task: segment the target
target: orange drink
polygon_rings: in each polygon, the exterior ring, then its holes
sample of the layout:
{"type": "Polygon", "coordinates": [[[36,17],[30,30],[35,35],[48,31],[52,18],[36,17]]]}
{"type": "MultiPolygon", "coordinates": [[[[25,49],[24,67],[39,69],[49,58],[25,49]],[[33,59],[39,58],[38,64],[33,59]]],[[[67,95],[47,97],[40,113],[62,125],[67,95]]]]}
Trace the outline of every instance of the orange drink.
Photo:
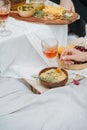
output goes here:
{"type": "Polygon", "coordinates": [[[53,47],[49,48],[45,49],[47,50],[43,50],[44,55],[48,58],[54,58],[57,54],[57,48],[56,47],[53,47]]]}
{"type": "MultiPolygon", "coordinates": [[[[48,60],[49,62],[54,64],[54,59],[56,62],[56,57],[58,53],[58,41],[56,39],[52,38],[49,38],[45,39],[41,41],[42,51],[46,58],[50,59],[48,60]]],[[[52,65],[52,64],[51,63],[51,65],[52,65]]]]}

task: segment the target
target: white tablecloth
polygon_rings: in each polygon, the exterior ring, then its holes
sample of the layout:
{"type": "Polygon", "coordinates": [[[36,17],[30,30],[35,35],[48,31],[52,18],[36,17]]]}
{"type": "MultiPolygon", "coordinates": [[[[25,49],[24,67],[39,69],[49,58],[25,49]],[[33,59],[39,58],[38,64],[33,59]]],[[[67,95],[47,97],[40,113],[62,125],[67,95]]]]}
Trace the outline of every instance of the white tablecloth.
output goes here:
{"type": "MultiPolygon", "coordinates": [[[[32,60],[32,64],[34,63],[35,66],[44,67],[43,63],[47,65],[46,66],[50,64],[48,60],[43,56],[41,45],[41,40],[48,37],[55,37],[59,42],[59,46],[62,45],[67,45],[67,25],[46,25],[42,24],[30,23],[22,21],[17,20],[13,18],[9,17],[9,19],[7,21],[7,26],[12,32],[13,33],[9,36],[5,37],[0,37],[0,49],[3,46],[3,49],[0,50],[0,71],[2,71],[6,69],[8,65],[9,67],[14,61],[16,66],[16,63],[17,62],[18,63],[17,65],[19,65],[18,61],[21,61],[20,64],[22,66],[22,70],[24,66],[23,67],[24,63],[28,63],[27,57],[30,57],[29,60],[33,58],[35,60],[32,60]],[[18,51],[18,49],[19,47],[21,51],[21,55],[19,50],[19,55],[16,54],[18,51]],[[26,58],[26,60],[23,60],[24,54],[26,58]],[[29,48],[27,47],[28,45],[26,44],[29,44],[29,48]],[[38,53],[37,56],[36,55],[36,51],[38,53]],[[33,53],[34,54],[30,56],[31,53],[33,53]],[[15,56],[17,60],[16,61],[16,62],[15,61],[15,56]],[[40,62],[38,59],[39,56],[40,62]],[[1,44],[5,43],[3,44],[5,45],[1,45],[1,44]],[[13,50],[10,48],[14,48],[13,50]],[[32,46],[32,49],[28,49],[31,48],[32,46]],[[42,65],[41,62],[41,60],[42,61],[42,65]],[[35,58],[35,57],[37,57],[36,59],[35,58]],[[8,41],[8,45],[7,43],[8,41]],[[35,55],[34,53],[35,51],[35,55]],[[3,64],[2,62],[3,60],[3,64]],[[18,57],[18,60],[17,58],[18,57]],[[36,62],[33,62],[34,61],[36,62]],[[43,59],[43,61],[42,60],[43,59]]],[[[26,68],[29,66],[33,66],[31,64],[27,64],[28,66],[25,64],[26,68]]],[[[57,66],[57,62],[55,60],[54,65],[55,66],[57,66]]],[[[80,74],[83,74],[83,71],[81,71],[80,74]]],[[[16,71],[20,70],[16,67],[17,70],[16,71]]],[[[83,75],[86,76],[87,73],[83,75]]],[[[87,72],[87,71],[84,70],[84,72],[87,72]]],[[[79,72],[75,72],[73,73],[78,73],[79,72]]],[[[80,41],[80,40],[81,39],[77,40],[80,41]]],[[[70,72],[72,73],[74,72],[70,72]]]]}
{"type": "MultiPolygon", "coordinates": [[[[0,43],[1,47],[0,47],[1,49],[3,45],[3,49],[0,50],[1,51],[0,56],[1,59],[0,70],[3,71],[5,70],[7,66],[11,65],[12,63],[15,59],[15,57],[20,57],[18,56],[21,55],[21,58],[17,58],[19,59],[15,61],[17,61],[22,58],[21,62],[25,54],[25,58],[27,54],[26,53],[27,51],[28,55],[28,56],[33,52],[36,50],[37,53],[38,51],[39,57],[42,57],[43,61],[44,59],[46,65],[49,65],[49,61],[43,56],[41,45],[41,40],[45,38],[55,37],[59,42],[59,46],[63,44],[64,45],[68,44],[67,43],[67,25],[48,25],[42,24],[30,23],[22,21],[17,20],[13,18],[9,17],[7,21],[7,28],[11,30],[12,32],[13,33],[9,36],[5,37],[0,37],[0,43]],[[15,53],[18,53],[18,48],[20,48],[21,52],[19,52],[24,54],[18,54],[18,55],[15,53]],[[27,46],[29,40],[29,44],[30,48],[33,47],[32,49],[29,49],[27,46]],[[10,49],[13,48],[15,49],[10,49]],[[6,47],[5,45],[6,43],[6,47]]],[[[22,61],[20,64],[24,65],[23,64],[27,62],[28,62],[27,57],[25,62],[25,59],[22,64],[22,61]]],[[[30,57],[32,60],[33,56],[35,59],[36,54],[35,54],[30,57]]],[[[56,60],[54,63],[55,67],[57,64],[56,60]]],[[[40,68],[40,63],[38,63],[38,64],[40,68]]],[[[37,59],[38,59],[37,57],[36,61],[37,63],[37,59]]],[[[30,59],[29,60],[30,62],[30,59]]],[[[32,62],[33,64],[33,61],[32,62]]]]}
{"type": "Polygon", "coordinates": [[[16,20],[13,18],[9,17],[9,19],[7,21],[7,27],[12,31],[12,35],[5,37],[0,37],[0,42],[7,39],[15,37],[21,34],[26,34],[30,40],[31,38],[30,34],[31,34],[33,38],[33,34],[34,36],[33,41],[31,41],[32,43],[35,42],[35,36],[39,39],[41,40],[42,39],[49,37],[56,37],[57,40],[58,38],[59,44],[59,45],[63,44],[66,45],[67,43],[67,25],[46,25],[42,24],[30,23],[22,21],[16,20]]]}
{"type": "MultiPolygon", "coordinates": [[[[40,129],[47,130],[87,130],[87,80],[85,79],[81,81],[79,86],[72,84],[68,86],[58,88],[49,90],[41,95],[37,95],[33,94],[27,89],[25,85],[12,78],[0,78],[0,130],[25,130],[42,130],[40,129]]],[[[0,70],[2,74],[3,75],[12,76],[12,72],[13,68],[20,70],[26,71],[20,68],[23,67],[29,67],[30,69],[28,73],[27,71],[27,75],[29,73],[31,69],[31,66],[35,73],[35,67],[41,66],[45,66],[46,64],[45,60],[42,59],[42,54],[41,56],[35,50],[39,49],[40,45],[39,47],[40,40],[37,35],[41,38],[48,36],[52,36],[53,32],[47,25],[39,25],[20,21],[20,22],[13,19],[14,18],[9,18],[7,23],[8,27],[12,30],[12,35],[4,38],[0,37],[0,70]]],[[[62,44],[63,38],[62,40],[64,34],[65,38],[66,39],[67,39],[66,35],[66,26],[58,26],[57,31],[58,32],[59,31],[58,38],[61,42],[62,44]],[[58,30],[59,27],[60,31],[58,30]],[[62,33],[64,33],[65,30],[65,34],[62,33]]],[[[16,73],[15,76],[17,77],[16,73]]]]}

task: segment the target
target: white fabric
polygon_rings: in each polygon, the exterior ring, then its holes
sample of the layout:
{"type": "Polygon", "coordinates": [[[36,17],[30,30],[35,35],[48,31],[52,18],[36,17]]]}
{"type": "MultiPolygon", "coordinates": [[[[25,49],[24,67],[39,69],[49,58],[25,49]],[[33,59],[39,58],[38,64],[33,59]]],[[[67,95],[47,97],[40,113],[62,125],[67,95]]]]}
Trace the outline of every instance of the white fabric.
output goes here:
{"type": "MultiPolygon", "coordinates": [[[[22,43],[18,43],[20,38],[20,42],[22,41],[20,37],[23,37],[21,36],[26,35],[28,39],[30,44],[37,50],[39,50],[38,52],[45,61],[47,65],[48,64],[49,66],[49,61],[43,56],[41,48],[41,40],[47,37],[54,37],[59,40],[59,45],[63,45],[62,44],[66,45],[67,43],[67,25],[47,25],[41,24],[29,23],[21,21],[16,20],[13,18],[9,17],[8,21],[7,22],[7,27],[12,31],[12,35],[11,35],[7,37],[0,37],[0,71],[3,72],[4,72],[9,65],[10,64],[11,64],[13,59],[15,59],[16,53],[14,52],[16,48],[18,48],[19,44],[21,44],[20,48],[20,52],[22,48],[22,53],[23,51],[22,43]],[[8,50],[11,50],[12,47],[12,51],[8,52],[10,51],[8,50]],[[10,55],[11,53],[12,52],[12,55],[10,55]],[[3,60],[2,58],[3,55],[3,60]],[[18,38],[19,36],[19,40],[18,38]],[[15,45],[15,49],[14,47],[15,45]]],[[[27,49],[23,49],[25,50],[24,52],[24,54],[26,50],[27,49]]],[[[23,48],[27,48],[25,44],[25,47],[23,48]]],[[[18,49],[16,50],[17,52],[18,50],[18,49]]],[[[26,53],[30,53],[28,52],[26,52],[26,53]]],[[[18,54],[17,57],[19,57],[18,54]]],[[[24,42],[23,45],[24,47],[24,42]]],[[[22,55],[24,58],[23,54],[22,55]]],[[[27,50],[28,51],[28,48],[27,50]]]]}
{"type": "MultiPolygon", "coordinates": [[[[4,40],[6,40],[10,38],[12,38],[18,35],[22,34],[26,34],[30,33],[34,34],[33,33],[37,35],[37,37],[40,37],[38,38],[43,39],[47,37],[56,37],[54,38],[58,39],[59,43],[59,45],[63,45],[61,44],[66,45],[67,43],[67,25],[48,25],[42,24],[30,23],[22,21],[16,20],[13,18],[9,17],[8,21],[7,22],[7,27],[12,31],[12,35],[11,35],[7,37],[0,37],[0,42],[4,40]]],[[[28,37],[30,38],[29,34],[28,37]]]]}
{"type": "MultiPolygon", "coordinates": [[[[71,85],[60,88],[52,89],[40,95],[33,94],[30,89],[29,89],[22,83],[12,78],[0,78],[0,130],[87,130],[87,79],[85,79],[81,81],[79,86],[72,84],[71,85]]],[[[40,39],[37,37],[35,32],[41,31],[41,29],[39,25],[33,26],[31,27],[32,23],[28,25],[26,22],[24,22],[20,21],[20,22],[13,19],[9,19],[8,28],[9,26],[12,31],[12,36],[12,40],[9,40],[11,36],[6,38],[0,38],[0,46],[1,53],[0,51],[1,56],[0,63],[0,71],[1,71],[0,75],[3,76],[15,77],[17,78],[20,76],[25,77],[23,76],[28,76],[29,71],[30,72],[29,76],[32,74],[31,71],[35,69],[36,69],[35,73],[37,73],[38,67],[45,67],[47,62],[46,61],[45,62],[43,57],[39,55],[41,51],[39,49],[38,53],[37,50],[39,46],[36,47],[35,39],[39,41],[40,43],[40,39]],[[18,72],[18,67],[20,68],[18,72]],[[25,68],[22,70],[23,66],[25,68]],[[32,40],[33,38],[33,42],[31,42],[32,40]],[[33,35],[32,37],[30,36],[33,35]],[[26,73],[21,73],[24,72],[26,73]]],[[[47,35],[47,31],[51,33],[47,27],[47,29],[46,35],[44,31],[45,29],[46,31],[46,26],[42,27],[43,32],[39,32],[41,40],[43,38],[42,37],[47,35]]],[[[62,37],[62,35],[58,37],[58,38],[62,37]]],[[[62,40],[61,43],[63,43],[62,40]]]]}
{"type": "MultiPolygon", "coordinates": [[[[48,37],[53,37],[55,36],[59,41],[59,45],[65,44],[66,46],[67,38],[66,34],[67,36],[66,30],[67,32],[67,26],[65,25],[57,25],[59,26],[51,25],[53,26],[44,25],[40,24],[42,25],[37,24],[24,22],[22,21],[18,21],[12,18],[9,18],[7,24],[8,28],[12,31],[12,35],[8,37],[0,37],[0,71],[3,72],[5,71],[7,67],[15,62],[14,66],[15,65],[19,65],[18,64],[19,61],[20,63],[23,68],[25,66],[23,65],[25,61],[22,60],[25,58],[21,59],[24,52],[24,54],[28,63],[27,57],[26,55],[30,56],[30,53],[25,44],[27,44],[27,43],[23,43],[22,41],[22,36],[25,36],[26,34],[26,37],[23,37],[24,38],[23,40],[25,40],[27,36],[27,41],[28,42],[34,47],[34,48],[45,62],[48,66],[50,64],[48,60],[43,56],[41,48],[41,39],[48,37]],[[22,53],[20,57],[19,54],[19,53],[16,54],[16,52],[18,52],[18,49],[19,47],[21,51],[22,48],[22,53]],[[23,51],[23,47],[25,48],[24,51],[23,51]],[[20,44],[21,44],[21,48],[20,48],[20,44]],[[16,57],[16,61],[14,61],[15,59],[16,57]],[[61,34],[60,36],[58,35],[61,34]],[[12,47],[12,51],[11,49],[12,47]],[[20,61],[21,60],[21,63],[20,61]]],[[[71,76],[72,76],[74,72],[75,74],[79,73],[79,74],[84,76],[87,77],[87,71],[86,69],[82,71],[77,71],[69,72],[71,76]]],[[[72,40],[72,43],[81,43],[83,42],[83,38],[78,39],[80,40],[72,40]]],[[[30,66],[27,62],[26,68],[27,67],[30,66]]],[[[57,66],[57,64],[55,61],[54,65],[57,66]]],[[[8,71],[7,74],[8,76],[8,71]]],[[[6,73],[5,74],[6,76],[6,73]]]]}
{"type": "MultiPolygon", "coordinates": [[[[46,92],[41,95],[36,95],[34,94],[26,88],[26,86],[16,80],[9,78],[3,79],[3,77],[0,81],[0,129],[3,130],[20,130],[18,129],[25,130],[42,130],[40,129],[47,130],[59,130],[57,129],[64,130],[68,130],[66,129],[75,130],[82,130],[82,129],[86,130],[87,128],[87,80],[85,80],[81,81],[79,86],[76,86],[72,84],[68,86],[61,88],[52,89],[46,92]]],[[[9,76],[14,76],[9,70],[12,70],[21,76],[24,77],[28,76],[28,72],[30,77],[31,73],[32,75],[32,70],[35,70],[34,65],[36,68],[36,62],[35,60],[32,62],[28,62],[28,58],[29,60],[30,61],[30,52],[28,55],[28,47],[32,48],[31,44],[27,44],[29,43],[25,35],[22,35],[21,40],[21,42],[17,42],[15,45],[16,49],[21,43],[21,52],[24,52],[19,55],[13,60],[14,59],[12,56],[12,61],[13,61],[2,74],[6,74],[7,70],[8,74],[12,74],[9,76]],[[26,58],[22,58],[23,55],[26,55],[26,58]],[[32,68],[30,64],[34,62],[35,62],[32,66],[32,68]],[[28,69],[28,68],[29,63],[31,68],[28,69]],[[27,68],[24,68],[23,70],[23,66],[27,68]],[[23,46],[23,51],[22,49],[23,46]],[[24,64],[26,63],[27,65],[24,64]]],[[[40,62],[42,62],[41,66],[44,65],[44,62],[39,61],[39,59],[43,61],[35,50],[32,56],[32,57],[37,55],[37,68],[35,72],[33,73],[37,73],[38,66],[38,62],[40,66],[40,62]]],[[[20,39],[18,36],[17,40],[20,39]]],[[[15,53],[18,54],[20,53],[15,53]]]]}
{"type": "MultiPolygon", "coordinates": [[[[34,75],[37,75],[41,69],[50,65],[50,63],[48,59],[46,59],[42,52],[41,43],[40,39],[34,34],[30,33],[26,34],[20,34],[20,36],[17,36],[11,39],[6,40],[1,42],[0,47],[0,66],[1,76],[6,76],[24,78],[31,78],[33,74],[34,75]],[[29,35],[30,37],[27,36],[29,35]]],[[[71,71],[71,70],[68,71],[69,75],[69,78],[75,78],[76,73],[77,74],[81,75],[85,77],[87,77],[87,67],[86,69],[80,70],[71,71]]],[[[70,43],[73,43],[82,44],[82,41],[84,45],[84,38],[80,38],[80,39],[75,40],[70,43]]],[[[53,61],[54,66],[56,66],[58,65],[56,61],[56,59],[54,63],[53,61]]]]}
{"type": "Polygon", "coordinates": [[[1,45],[0,43],[0,71],[3,73],[6,69],[11,67],[12,66],[16,65],[24,67],[26,66],[29,67],[33,66],[34,68],[40,66],[38,67],[42,66],[45,67],[46,65],[44,64],[46,64],[35,50],[32,46],[29,41],[25,35],[21,35],[21,36],[5,41],[5,42],[3,41],[1,45]]]}
{"type": "Polygon", "coordinates": [[[87,130],[87,85],[87,80],[85,80],[81,81],[79,86],[77,87],[74,85],[67,86],[60,88],[52,89],[40,95],[36,95],[31,93],[24,85],[16,80],[9,78],[11,79],[1,79],[0,82],[0,130],[20,130],[18,129],[25,130],[59,130],[57,129],[62,130],[87,130]],[[84,87],[83,85],[84,83],[84,87]]]}

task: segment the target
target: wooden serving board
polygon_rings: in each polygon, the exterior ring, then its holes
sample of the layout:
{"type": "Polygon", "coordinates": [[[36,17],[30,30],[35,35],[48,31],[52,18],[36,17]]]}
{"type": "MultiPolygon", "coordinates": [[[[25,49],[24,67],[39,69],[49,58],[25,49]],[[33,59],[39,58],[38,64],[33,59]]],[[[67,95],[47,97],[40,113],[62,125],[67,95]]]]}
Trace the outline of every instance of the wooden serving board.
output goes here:
{"type": "Polygon", "coordinates": [[[79,15],[77,13],[73,13],[73,16],[68,20],[63,20],[59,19],[51,20],[50,19],[46,20],[42,18],[38,18],[33,16],[34,17],[26,17],[26,18],[19,16],[17,12],[12,12],[11,11],[10,16],[16,19],[25,21],[29,22],[38,23],[48,24],[53,25],[63,25],[70,24],[75,21],[79,18],[79,15]]]}
{"type": "MultiPolygon", "coordinates": [[[[50,89],[46,88],[40,84],[39,80],[38,79],[36,80],[24,79],[25,83],[26,81],[30,86],[31,84],[31,87],[32,91],[36,94],[40,94],[45,92],[50,89]]],[[[84,79],[84,77],[79,75],[76,75],[75,79],[78,80],[84,79]]],[[[68,81],[66,85],[67,85],[73,82],[73,79],[68,79],[68,81]]],[[[63,85],[63,87],[64,87],[64,86],[63,85]]]]}

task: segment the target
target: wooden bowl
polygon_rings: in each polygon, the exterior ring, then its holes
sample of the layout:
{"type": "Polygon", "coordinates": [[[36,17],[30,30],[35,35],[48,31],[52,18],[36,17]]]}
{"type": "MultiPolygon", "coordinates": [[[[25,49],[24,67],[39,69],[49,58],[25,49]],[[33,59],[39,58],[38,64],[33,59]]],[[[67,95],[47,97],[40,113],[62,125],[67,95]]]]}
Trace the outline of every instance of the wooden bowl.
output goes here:
{"type": "Polygon", "coordinates": [[[34,8],[33,7],[31,8],[32,7],[29,8],[28,6],[24,5],[20,6],[18,6],[18,12],[19,16],[24,17],[30,17],[34,15],[34,8]],[[26,10],[22,10],[24,6],[26,8],[28,8],[26,10]]]}
{"type": "Polygon", "coordinates": [[[41,85],[42,85],[47,88],[51,89],[52,88],[61,87],[65,85],[67,83],[68,79],[68,75],[67,71],[63,70],[65,69],[60,69],[65,73],[66,77],[66,78],[59,82],[48,82],[41,79],[40,76],[41,74],[51,69],[57,69],[57,67],[47,67],[49,68],[45,68],[39,72],[39,78],[41,85]]]}
{"type": "Polygon", "coordinates": [[[74,64],[68,65],[70,64],[64,64],[64,62],[59,59],[59,56],[57,59],[59,66],[60,66],[65,69],[72,70],[81,70],[87,68],[87,63],[78,64],[74,64]]]}

